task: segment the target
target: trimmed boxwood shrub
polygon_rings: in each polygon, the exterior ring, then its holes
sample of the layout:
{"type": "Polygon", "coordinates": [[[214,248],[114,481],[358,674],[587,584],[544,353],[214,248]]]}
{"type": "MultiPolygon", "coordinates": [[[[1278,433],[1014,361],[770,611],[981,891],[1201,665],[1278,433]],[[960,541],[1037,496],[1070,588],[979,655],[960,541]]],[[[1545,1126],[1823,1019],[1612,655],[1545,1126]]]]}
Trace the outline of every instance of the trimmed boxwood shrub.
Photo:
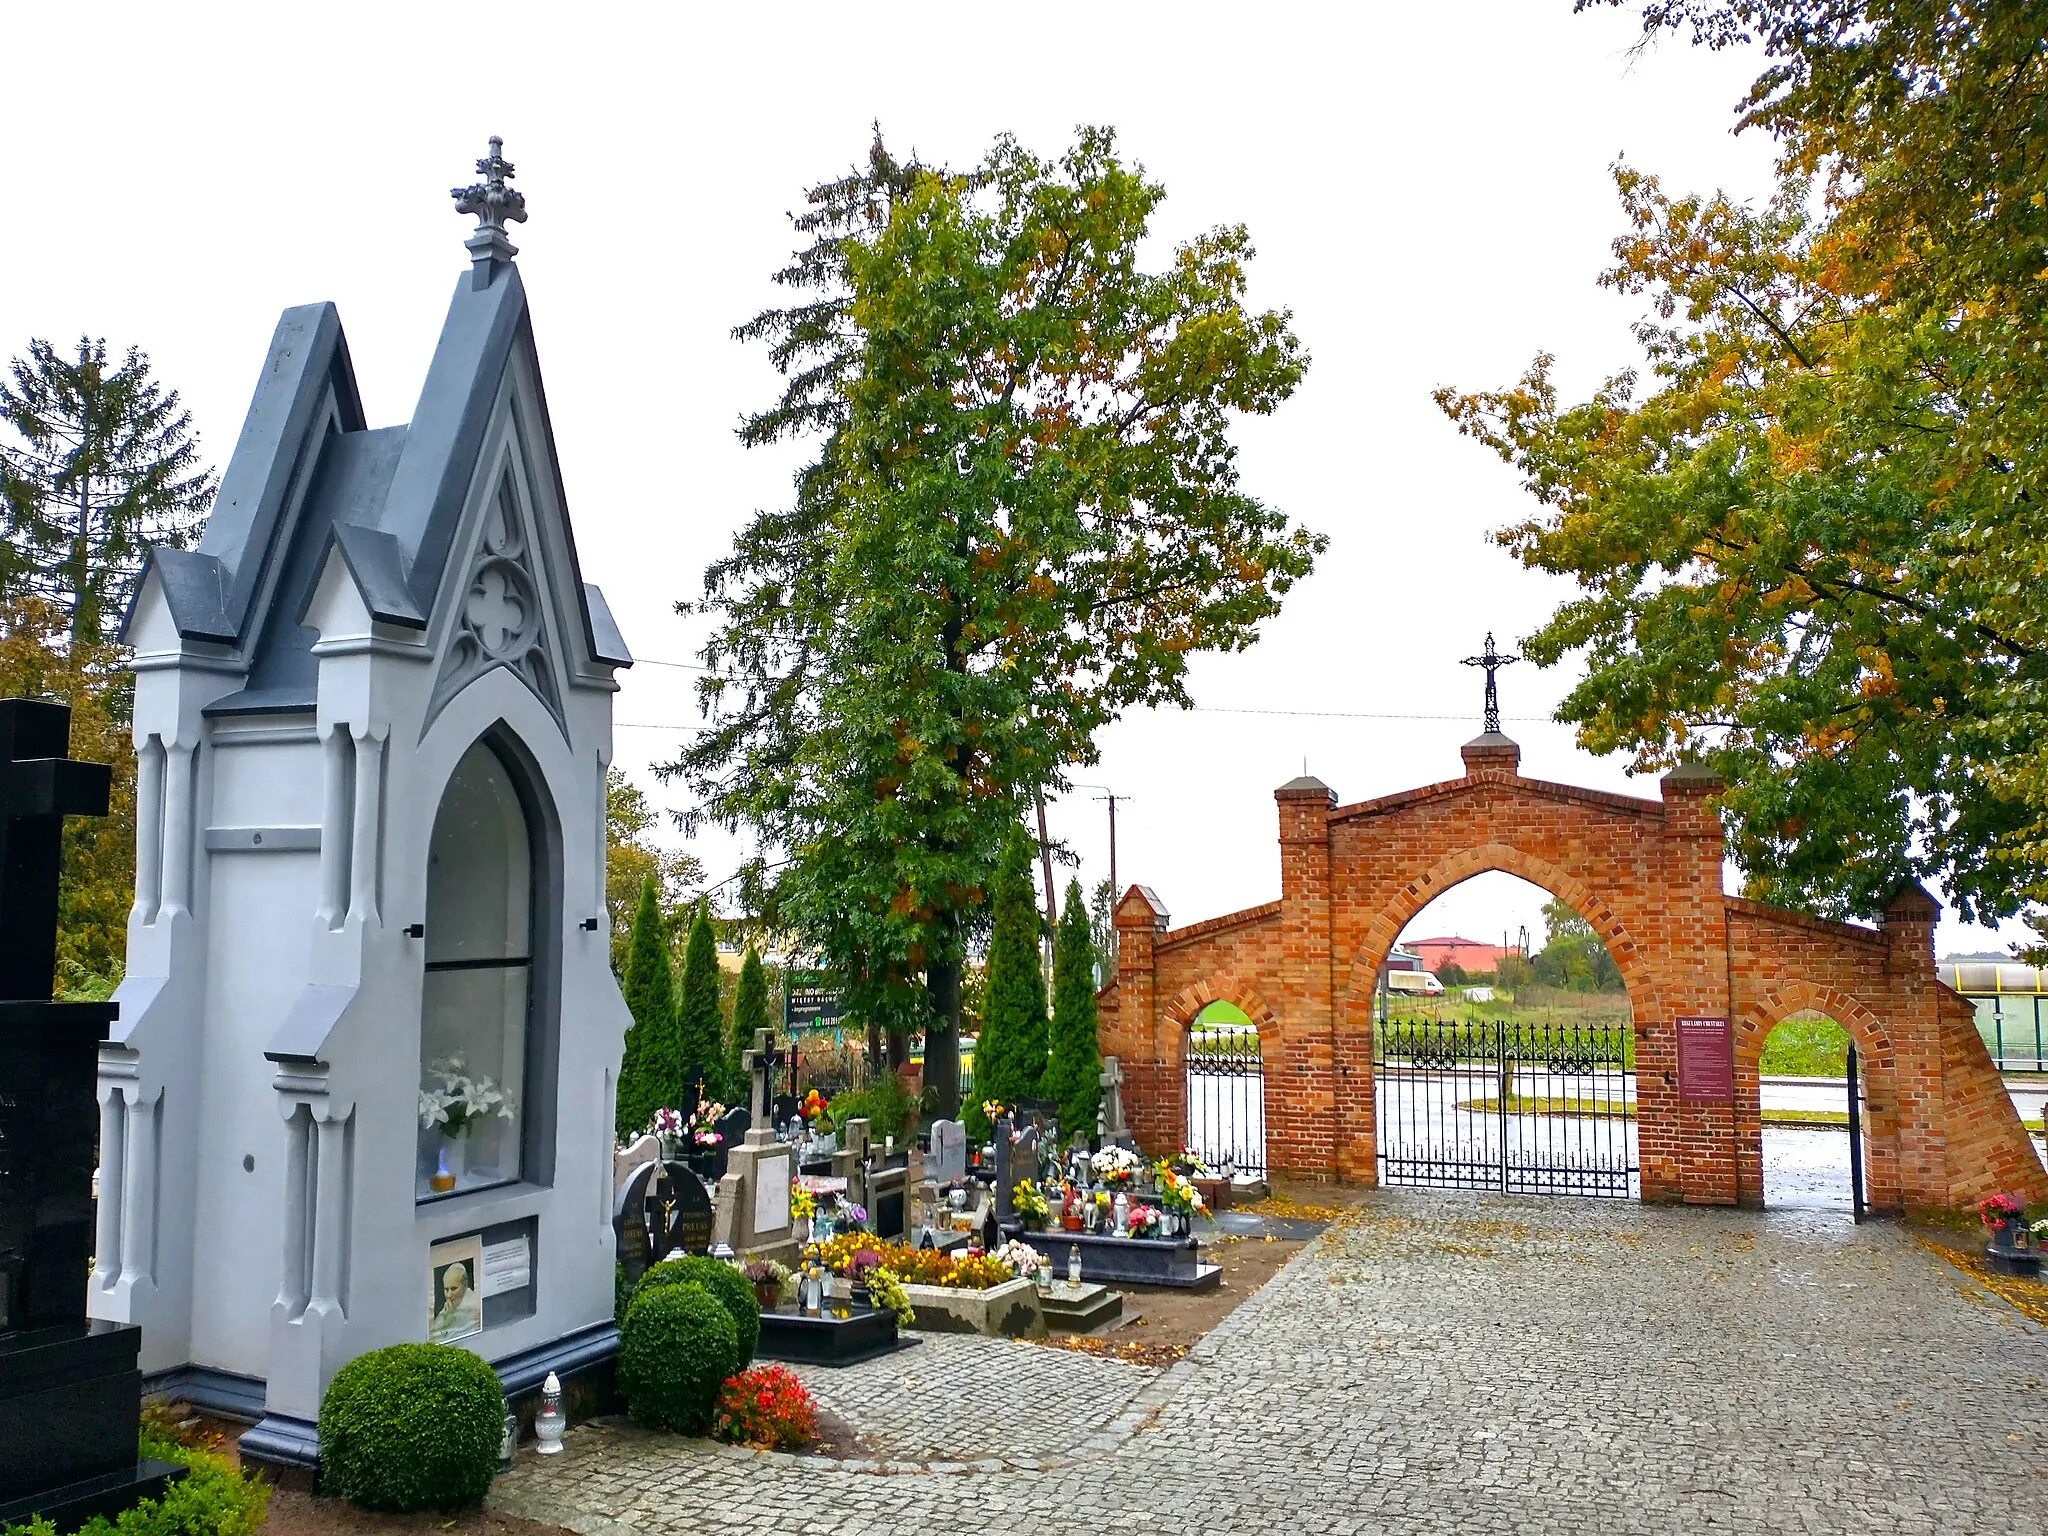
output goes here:
{"type": "Polygon", "coordinates": [[[696,1283],[670,1283],[647,1288],[643,1284],[629,1308],[621,1329],[616,1368],[616,1384],[627,1400],[633,1417],[643,1424],[699,1435],[710,1426],[722,1384],[738,1370],[737,1332],[727,1308],[706,1289],[696,1283]]]}
{"type": "Polygon", "coordinates": [[[485,1496],[496,1470],[503,1429],[504,1403],[497,1376],[481,1358],[456,1346],[407,1342],[364,1354],[341,1368],[328,1386],[318,1418],[322,1490],[370,1509],[399,1511],[476,1504],[485,1496]]]}
{"type": "MultiPolygon", "coordinates": [[[[140,1458],[171,1462],[186,1467],[186,1476],[169,1486],[160,1500],[142,1500],[112,1517],[96,1516],[77,1529],[76,1536],[252,1536],[264,1521],[269,1489],[262,1480],[240,1476],[222,1457],[143,1434],[139,1441],[140,1458]]],[[[3,1527],[5,1536],[58,1536],[55,1525],[39,1517],[3,1527]]]]}
{"type": "Polygon", "coordinates": [[[760,1335],[760,1305],[753,1285],[740,1270],[719,1259],[703,1256],[689,1256],[664,1261],[650,1268],[640,1280],[636,1294],[667,1285],[696,1283],[715,1297],[729,1311],[735,1326],[739,1352],[738,1369],[744,1369],[752,1363],[760,1335]]]}

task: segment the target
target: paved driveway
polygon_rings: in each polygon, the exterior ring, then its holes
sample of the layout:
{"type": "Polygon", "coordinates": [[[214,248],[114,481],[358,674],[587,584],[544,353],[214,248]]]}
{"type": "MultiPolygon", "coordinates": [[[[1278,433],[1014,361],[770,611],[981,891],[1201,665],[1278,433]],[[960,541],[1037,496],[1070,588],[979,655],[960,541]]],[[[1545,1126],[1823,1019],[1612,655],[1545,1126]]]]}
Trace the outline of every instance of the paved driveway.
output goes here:
{"type": "Polygon", "coordinates": [[[970,1533],[1002,1527],[1055,1531],[1558,1532],[2042,1530],[2048,1514],[2048,1333],[1981,1291],[1896,1224],[1855,1226],[1825,1213],[1647,1209],[1625,1202],[1538,1201],[1386,1190],[1269,1284],[1178,1366],[1160,1373],[1016,1343],[942,1337],[869,1367],[810,1376],[821,1397],[862,1429],[874,1459],[851,1464],[746,1452],[606,1425],[578,1429],[552,1466],[528,1455],[491,1495],[493,1507],[595,1536],[705,1530],[970,1533]]]}

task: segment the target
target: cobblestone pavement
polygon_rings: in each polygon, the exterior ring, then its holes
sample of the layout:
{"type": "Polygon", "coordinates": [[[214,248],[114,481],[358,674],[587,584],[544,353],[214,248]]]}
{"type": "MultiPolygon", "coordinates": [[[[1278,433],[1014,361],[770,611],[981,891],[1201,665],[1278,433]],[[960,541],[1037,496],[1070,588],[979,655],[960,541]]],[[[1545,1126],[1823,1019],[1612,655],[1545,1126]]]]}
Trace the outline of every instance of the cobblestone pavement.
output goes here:
{"type": "Polygon", "coordinates": [[[1856,1226],[1828,1213],[1648,1209],[1624,1203],[1516,1200],[1381,1191],[1165,1373],[1003,1341],[938,1337],[880,1363],[810,1378],[823,1399],[860,1429],[876,1460],[843,1463],[743,1451],[611,1425],[578,1428],[552,1466],[529,1455],[493,1490],[492,1507],[594,1536],[722,1530],[817,1533],[974,1532],[1003,1521],[1065,1532],[1566,1532],[1963,1532],[2043,1529],[2048,1518],[2048,1333],[1986,1294],[1895,1224],[1856,1226]]]}

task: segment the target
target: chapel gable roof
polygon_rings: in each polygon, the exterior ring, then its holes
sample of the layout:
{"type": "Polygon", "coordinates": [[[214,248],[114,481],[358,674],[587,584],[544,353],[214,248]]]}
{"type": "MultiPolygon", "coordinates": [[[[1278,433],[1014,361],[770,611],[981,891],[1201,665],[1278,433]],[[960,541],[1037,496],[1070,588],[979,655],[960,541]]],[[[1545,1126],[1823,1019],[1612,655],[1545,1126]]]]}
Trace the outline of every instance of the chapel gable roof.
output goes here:
{"type": "MultiPolygon", "coordinates": [[[[226,646],[249,666],[245,692],[219,701],[210,712],[311,707],[317,682],[312,633],[302,622],[330,552],[338,553],[373,620],[388,625],[423,631],[443,582],[496,404],[517,352],[535,357],[527,297],[516,264],[504,260],[481,286],[468,271],[459,279],[412,420],[404,426],[367,428],[337,310],[331,302],[295,307],[281,317],[248,414],[203,535],[190,551],[157,550],[151,556],[179,636],[226,646]]],[[[602,667],[631,666],[630,655],[598,588],[583,581],[566,517],[560,535],[570,570],[559,573],[564,609],[576,617],[586,660],[602,667]]],[[[554,505],[567,507],[536,361],[529,366],[543,441],[527,445],[534,474],[551,479],[554,505]]]]}

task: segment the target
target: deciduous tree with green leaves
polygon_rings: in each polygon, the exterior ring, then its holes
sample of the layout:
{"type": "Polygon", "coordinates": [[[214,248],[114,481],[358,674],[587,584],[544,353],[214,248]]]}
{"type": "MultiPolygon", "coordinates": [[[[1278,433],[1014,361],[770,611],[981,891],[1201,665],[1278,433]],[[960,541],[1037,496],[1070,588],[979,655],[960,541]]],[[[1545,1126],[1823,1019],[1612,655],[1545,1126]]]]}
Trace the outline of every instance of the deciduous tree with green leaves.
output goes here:
{"type": "Polygon", "coordinates": [[[701,687],[710,725],[672,766],[700,792],[702,817],[756,834],[763,852],[742,902],[798,932],[846,985],[849,1013],[887,1025],[893,1064],[913,1029],[926,1032],[926,1078],[943,1114],[958,1106],[957,1006],[964,949],[985,922],[997,851],[1025,805],[1095,757],[1094,732],[1130,707],[1185,702],[1189,655],[1245,647],[1324,544],[1241,487],[1229,430],[1235,416],[1270,412],[1295,389],[1307,362],[1285,314],[1244,305],[1250,239],[1242,227],[1216,228],[1180,244],[1157,272],[1137,260],[1164,191],[1119,156],[1109,131],[1087,128],[1059,160],[1043,160],[1006,137],[967,175],[894,160],[877,140],[864,168],[814,189],[797,229],[812,240],[777,277],[805,300],[758,316],[738,333],[763,342],[786,381],[782,398],[741,428],[750,446],[809,436],[818,443],[788,508],[759,514],[707,576],[705,609],[717,618],[701,687]]]}
{"type": "Polygon", "coordinates": [[[619,1142],[629,1142],[647,1128],[658,1108],[679,1107],[683,1085],[682,1053],[677,1032],[677,1013],[666,928],[657,903],[655,879],[645,876],[632,923],[622,986],[624,998],[634,1021],[627,1032],[615,1103],[615,1126],[619,1142]]]}
{"type": "Polygon", "coordinates": [[[1050,1054],[1042,1084],[1042,1095],[1056,1100],[1062,1134],[1094,1134],[1100,1099],[1100,1061],[1096,975],[1097,952],[1090,912],[1078,880],[1071,880],[1065,894],[1054,946],[1053,1010],[1050,1054]]]}
{"type": "Polygon", "coordinates": [[[693,1073],[700,1074],[704,1093],[714,1095],[723,1089],[725,1077],[725,1046],[715,934],[706,902],[700,901],[694,911],[687,938],[677,1012],[681,1076],[686,1085],[693,1073]]]}
{"type": "Polygon", "coordinates": [[[641,890],[650,877],[656,882],[657,904],[667,931],[689,900],[692,889],[705,883],[702,862],[688,851],[660,846],[650,835],[658,817],[642,789],[615,765],[606,771],[606,903],[610,919],[613,972],[623,977],[633,919],[641,890]]]}
{"type": "Polygon", "coordinates": [[[70,357],[38,338],[0,381],[0,420],[12,431],[0,440],[0,508],[5,514],[5,538],[0,540],[0,591],[32,591],[63,608],[72,640],[91,645],[112,637],[122,618],[150,545],[181,546],[196,532],[213,497],[218,478],[202,461],[179,395],[152,378],[148,355],[133,347],[112,367],[105,340],[81,337],[70,357]]]}
{"type": "Polygon", "coordinates": [[[1731,847],[1754,896],[1831,915],[1870,914],[1906,878],[1939,880],[1962,916],[1993,920],[2048,894],[2048,196],[2048,7],[2039,0],[1663,0],[1642,7],[1649,34],[1680,27],[1714,47],[1753,38],[1769,55],[1740,119],[1779,138],[1782,188],[1766,207],[1672,193],[1635,167],[1615,168],[1626,221],[1605,285],[1650,302],[1638,332],[1655,384],[1623,371],[1581,404],[1560,402],[1547,357],[1508,390],[1437,396],[1456,423],[1514,464],[1543,509],[1499,535],[1530,566],[1575,577],[1583,590],[1523,645],[1546,665],[1583,651],[1588,674],[1559,709],[1592,752],[1628,751],[1643,771],[1699,755],[1725,774],[1731,847]]]}
{"type": "Polygon", "coordinates": [[[974,1095],[964,1117],[972,1135],[986,1137],[990,1124],[980,1105],[986,1100],[1010,1104],[1020,1097],[1038,1097],[1047,1060],[1049,1037],[1040,937],[1042,920],[1031,871],[1033,844],[1020,825],[1013,824],[1003,849],[995,883],[981,1030],[974,1054],[974,1095]]]}

